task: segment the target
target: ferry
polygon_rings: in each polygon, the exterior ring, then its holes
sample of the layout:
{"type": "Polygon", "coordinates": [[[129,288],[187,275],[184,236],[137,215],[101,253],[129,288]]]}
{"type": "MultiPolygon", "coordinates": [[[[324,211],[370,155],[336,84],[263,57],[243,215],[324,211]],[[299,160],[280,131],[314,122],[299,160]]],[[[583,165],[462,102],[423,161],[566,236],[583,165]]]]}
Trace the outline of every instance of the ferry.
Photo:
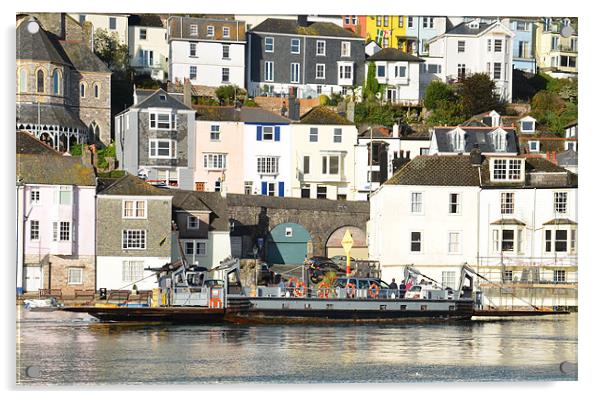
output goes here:
{"type": "Polygon", "coordinates": [[[288,323],[391,323],[470,320],[474,312],[473,287],[473,277],[469,268],[462,268],[460,290],[432,286],[421,288],[419,295],[402,295],[402,291],[390,289],[377,279],[349,277],[331,286],[324,281],[315,285],[293,278],[289,279],[286,285],[277,287],[257,287],[255,295],[249,295],[240,282],[240,264],[238,259],[228,259],[209,271],[204,267],[188,266],[185,262],[179,261],[156,270],[159,288],[154,290],[145,303],[129,301],[127,296],[116,300],[109,295],[106,302],[62,308],[63,311],[88,313],[102,321],[137,321],[187,323],[208,323],[225,322],[243,324],[288,323]]]}

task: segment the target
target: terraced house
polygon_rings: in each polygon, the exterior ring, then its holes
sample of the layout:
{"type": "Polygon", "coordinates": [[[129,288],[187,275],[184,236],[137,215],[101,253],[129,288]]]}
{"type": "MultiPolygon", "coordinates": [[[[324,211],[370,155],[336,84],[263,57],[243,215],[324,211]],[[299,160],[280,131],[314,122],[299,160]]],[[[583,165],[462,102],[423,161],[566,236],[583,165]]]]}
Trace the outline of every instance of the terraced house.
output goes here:
{"type": "Polygon", "coordinates": [[[151,289],[157,286],[156,276],[147,268],[157,268],[171,262],[172,240],[172,198],[170,191],[155,187],[134,176],[126,173],[123,177],[116,179],[103,179],[99,181],[96,203],[96,260],[97,288],[118,289],[132,289],[134,284],[140,289],[151,289]]]}
{"type": "Polygon", "coordinates": [[[17,180],[17,293],[36,292],[40,289],[60,290],[63,295],[73,295],[76,290],[87,290],[95,288],[95,250],[94,246],[95,232],[95,174],[92,166],[83,164],[80,157],[65,156],[25,132],[17,132],[16,176],[17,180]]]}
{"type": "Polygon", "coordinates": [[[268,18],[247,33],[247,91],[254,96],[265,94],[293,94],[298,98],[315,97],[321,94],[339,93],[360,87],[364,80],[364,40],[352,32],[330,22],[309,22],[306,16],[299,16],[297,20],[268,18]]]}
{"type": "Polygon", "coordinates": [[[135,104],[115,116],[116,146],[116,155],[120,168],[136,176],[140,175],[155,183],[177,188],[188,189],[193,189],[193,175],[196,157],[195,150],[195,112],[173,95],[168,94],[162,88],[150,93],[142,91],[137,91],[135,97],[135,104]]]}

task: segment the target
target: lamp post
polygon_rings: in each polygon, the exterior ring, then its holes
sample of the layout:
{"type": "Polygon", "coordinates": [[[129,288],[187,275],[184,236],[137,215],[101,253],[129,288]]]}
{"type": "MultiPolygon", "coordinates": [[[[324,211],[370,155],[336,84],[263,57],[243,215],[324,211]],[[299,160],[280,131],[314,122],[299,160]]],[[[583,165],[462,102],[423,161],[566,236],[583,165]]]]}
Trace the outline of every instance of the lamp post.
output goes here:
{"type": "Polygon", "coordinates": [[[256,287],[258,284],[258,276],[257,259],[258,249],[257,245],[254,245],[253,248],[253,252],[255,263],[255,267],[256,287]]]}

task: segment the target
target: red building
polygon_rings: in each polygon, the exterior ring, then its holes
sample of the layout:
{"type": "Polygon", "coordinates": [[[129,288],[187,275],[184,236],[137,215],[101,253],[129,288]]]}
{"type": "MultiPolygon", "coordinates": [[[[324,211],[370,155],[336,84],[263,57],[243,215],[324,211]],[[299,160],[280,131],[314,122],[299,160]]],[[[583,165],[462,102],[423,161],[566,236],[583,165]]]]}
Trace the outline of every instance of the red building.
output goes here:
{"type": "Polygon", "coordinates": [[[343,21],[343,27],[350,30],[355,33],[362,37],[366,37],[366,15],[359,16],[361,15],[342,15],[343,21]],[[358,30],[359,27],[359,32],[358,30]]]}

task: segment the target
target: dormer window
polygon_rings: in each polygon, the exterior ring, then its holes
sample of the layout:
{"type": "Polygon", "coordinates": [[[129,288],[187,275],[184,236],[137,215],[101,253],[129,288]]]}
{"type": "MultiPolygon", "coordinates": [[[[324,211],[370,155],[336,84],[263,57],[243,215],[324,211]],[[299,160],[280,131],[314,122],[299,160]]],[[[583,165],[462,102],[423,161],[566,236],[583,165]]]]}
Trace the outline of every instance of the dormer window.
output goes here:
{"type": "Polygon", "coordinates": [[[491,119],[491,126],[500,126],[500,116],[496,111],[492,111],[489,115],[491,119]]]}
{"type": "Polygon", "coordinates": [[[464,138],[464,133],[461,131],[456,131],[454,132],[453,132],[451,137],[452,141],[452,144],[454,152],[464,152],[465,143],[464,138]]]}
{"type": "Polygon", "coordinates": [[[500,158],[490,160],[490,179],[493,181],[522,181],[524,174],[524,159],[498,159],[500,158]]]}
{"type": "Polygon", "coordinates": [[[493,142],[494,148],[496,152],[502,152],[506,150],[506,133],[502,130],[496,130],[493,134],[492,140],[493,142]]]}
{"type": "Polygon", "coordinates": [[[476,20],[471,21],[468,26],[471,29],[478,29],[480,24],[478,19],[474,19],[476,20]]]}
{"type": "Polygon", "coordinates": [[[167,99],[166,95],[163,94],[162,93],[159,97],[161,101],[166,101],[167,99]]]}
{"type": "Polygon", "coordinates": [[[526,119],[528,120],[523,120],[520,122],[521,126],[521,132],[526,133],[531,133],[535,131],[535,121],[530,119],[526,119]]]}

